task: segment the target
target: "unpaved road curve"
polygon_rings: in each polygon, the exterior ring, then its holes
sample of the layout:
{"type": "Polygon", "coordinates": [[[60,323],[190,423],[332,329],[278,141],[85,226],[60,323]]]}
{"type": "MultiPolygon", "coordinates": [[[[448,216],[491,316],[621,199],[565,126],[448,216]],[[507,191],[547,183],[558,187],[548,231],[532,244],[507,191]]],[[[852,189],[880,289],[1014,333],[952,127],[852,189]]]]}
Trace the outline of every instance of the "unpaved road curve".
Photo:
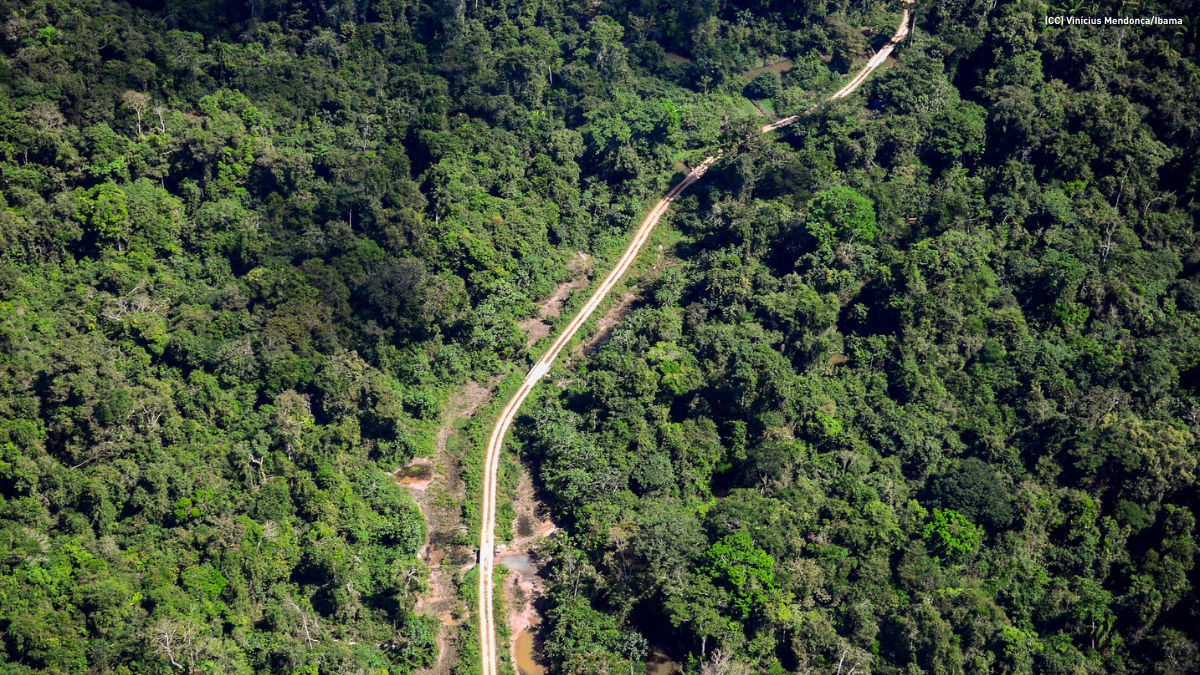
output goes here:
{"type": "Polygon", "coordinates": [[[554,360],[578,330],[590,317],[632,263],[655,226],[672,201],[689,186],[702,177],[716,157],[709,157],[694,169],[662,198],[647,215],[616,265],[539,361],[530,371],[523,383],[501,412],[491,435],[486,449],[483,482],[482,522],[479,561],[479,605],[481,652],[483,663],[483,675],[496,675],[496,644],[492,597],[495,544],[494,536],[495,524],[497,471],[503,439],[521,405],[537,383],[549,370],[554,360]]]}
{"type": "MultiPolygon", "coordinates": [[[[522,404],[540,379],[547,374],[555,359],[580,328],[585,323],[631,265],[661,217],[679,194],[703,176],[716,157],[708,157],[665,195],[648,213],[620,258],[601,284],[528,374],[523,383],[501,412],[491,435],[485,453],[478,587],[482,675],[497,675],[496,633],[492,599],[494,591],[496,489],[498,465],[504,438],[522,404]]],[[[843,98],[856,90],[908,34],[909,12],[905,9],[899,28],[889,43],[875,55],[851,81],[827,100],[843,98]]],[[[802,116],[792,116],[761,128],[764,133],[792,124],[802,116]]]]}
{"type": "MultiPolygon", "coordinates": [[[[906,8],[903,13],[901,21],[896,32],[888,43],[868,61],[858,73],[838,91],[826,100],[831,101],[846,97],[852,93],[863,83],[867,80],[874,70],[884,63],[898,44],[909,34],[909,12],[906,8]]],[[[791,116],[762,127],[761,132],[766,133],[790,125],[813,110],[818,106],[814,106],[800,115],[791,116]]],[[[910,4],[914,0],[904,0],[910,4]]]]}

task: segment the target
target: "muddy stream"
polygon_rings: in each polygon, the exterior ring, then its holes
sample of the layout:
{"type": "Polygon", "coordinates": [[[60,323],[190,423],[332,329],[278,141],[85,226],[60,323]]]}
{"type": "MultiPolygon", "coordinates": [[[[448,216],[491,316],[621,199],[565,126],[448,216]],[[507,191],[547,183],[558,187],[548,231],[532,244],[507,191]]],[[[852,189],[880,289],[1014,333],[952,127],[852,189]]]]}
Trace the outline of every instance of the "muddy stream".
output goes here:
{"type": "Polygon", "coordinates": [[[767,72],[772,72],[782,74],[791,71],[794,63],[792,59],[784,59],[760,67],[754,68],[746,72],[745,76],[749,79],[753,79],[760,74],[767,72]]]}

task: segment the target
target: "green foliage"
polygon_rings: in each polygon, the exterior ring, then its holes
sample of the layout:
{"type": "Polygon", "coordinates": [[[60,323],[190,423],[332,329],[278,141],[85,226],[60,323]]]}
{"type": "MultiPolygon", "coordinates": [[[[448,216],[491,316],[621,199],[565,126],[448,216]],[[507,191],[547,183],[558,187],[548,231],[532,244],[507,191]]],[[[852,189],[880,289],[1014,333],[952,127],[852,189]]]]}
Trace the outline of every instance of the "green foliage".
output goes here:
{"type": "Polygon", "coordinates": [[[76,193],[77,217],[86,230],[90,232],[101,242],[106,245],[120,245],[129,237],[129,215],[125,192],[113,183],[103,183],[82,194],[76,193]]]}
{"type": "Polygon", "coordinates": [[[935,508],[921,533],[925,542],[935,554],[950,559],[961,558],[976,551],[981,543],[984,535],[983,529],[973,523],[965,516],[953,510],[935,508]]]}
{"type": "MultiPolygon", "coordinates": [[[[30,0],[6,4],[0,111],[0,669],[23,673],[163,672],[405,673],[433,664],[439,625],[413,611],[425,583],[422,515],[388,472],[431,447],[448,391],[472,378],[486,380],[527,356],[522,324],[569,274],[568,260],[613,255],[676,170],[729,143],[703,183],[675,200],[666,222],[679,242],[648,264],[635,308],[594,354],[575,354],[519,421],[513,436],[565,534],[548,543],[546,648],[555,672],[633,672],[649,641],[678,655],[692,673],[1196,672],[1195,531],[1197,340],[1197,72],[1195,27],[1050,27],[1032,3],[934,3],[915,8],[916,31],[858,93],[769,136],[741,95],[769,95],[781,114],[806,112],[896,28],[899,4],[764,1],[284,4],[70,2],[30,0]],[[743,78],[756,63],[793,58],[785,77],[743,78]]],[[[453,437],[468,491],[463,517],[477,523],[479,447],[491,424],[486,412],[453,437]]],[[[477,668],[477,627],[469,618],[457,636],[460,673],[477,668]]],[[[1180,3],[1142,2],[1143,15],[1185,16],[1180,3]]],[[[505,495],[518,474],[504,465],[505,495]]]]}
{"type": "MultiPolygon", "coordinates": [[[[439,625],[413,612],[427,572],[416,554],[425,540],[425,520],[388,472],[430,448],[448,391],[472,377],[489,378],[527,348],[519,326],[568,274],[565,263],[579,252],[607,254],[641,212],[638,196],[659,190],[676,154],[705,142],[684,135],[698,123],[714,130],[721,112],[687,89],[664,81],[652,94],[631,77],[619,23],[574,21],[571,6],[557,2],[518,17],[476,2],[464,32],[442,41],[440,8],[409,3],[314,12],[284,5],[227,6],[219,2],[132,12],[118,2],[13,4],[0,107],[0,420],[0,537],[23,555],[0,561],[0,661],[21,672],[410,672],[433,664],[439,625]]],[[[681,392],[698,380],[693,361],[675,354],[661,363],[681,392]]]]}
{"type": "Polygon", "coordinates": [[[746,533],[737,533],[725,537],[711,545],[701,558],[699,571],[709,577],[714,585],[725,588],[732,593],[733,608],[740,619],[746,619],[754,613],[762,613],[768,604],[779,602],[780,591],[773,572],[774,560],[764,551],[756,546],[746,533]]]}
{"type": "Polygon", "coordinates": [[[747,85],[745,90],[747,97],[755,99],[772,99],[779,95],[782,87],[781,80],[779,74],[771,71],[767,71],[759,74],[747,85]]]}
{"type": "Polygon", "coordinates": [[[825,25],[832,48],[832,63],[837,71],[843,73],[848,73],[855,58],[864,55],[867,50],[867,42],[859,29],[847,21],[847,17],[843,15],[830,15],[825,18],[825,25]]]}
{"type": "Polygon", "coordinates": [[[938,111],[931,119],[931,136],[930,149],[939,155],[943,162],[962,161],[968,157],[978,157],[985,150],[985,134],[986,112],[982,106],[968,101],[960,101],[957,105],[938,111]]]}
{"type": "Polygon", "coordinates": [[[869,200],[850,187],[839,187],[819,192],[807,203],[808,213],[806,224],[807,232],[815,239],[819,250],[832,251],[839,243],[849,243],[857,240],[865,244],[873,242],[878,232],[874,207],[869,200]]]}
{"type": "Polygon", "coordinates": [[[1013,515],[1001,477],[993,467],[977,458],[966,458],[937,478],[930,487],[930,503],[961,514],[971,521],[994,529],[1007,527],[1012,521],[1013,515]]]}
{"type": "MultiPolygon", "coordinates": [[[[1027,3],[937,3],[916,10],[915,31],[855,97],[822,107],[777,134],[757,135],[758,122],[732,115],[722,128],[724,153],[699,186],[675,201],[667,221],[680,235],[659,276],[647,275],[639,302],[596,353],[577,358],[517,426],[566,540],[551,551],[550,597],[572,613],[547,614],[563,673],[600,662],[613,671],[621,649],[598,628],[629,625],[680,657],[689,672],[966,673],[1189,672],[1200,667],[1193,620],[1196,457],[1197,340],[1196,155],[1193,139],[1162,120],[1200,115],[1200,100],[1185,86],[1199,72],[1188,31],[1126,30],[1119,47],[1105,32],[1043,25],[1043,9],[1027,3]]],[[[835,75],[882,45],[896,28],[896,7],[828,4],[732,1],[723,5],[671,6],[621,3],[631,55],[651,55],[649,39],[695,59],[687,65],[655,67],[661,78],[685,71],[698,91],[743,88],[745,67],[788,54],[795,61],[774,104],[789,114],[804,112],[845,80],[835,75]]],[[[1173,4],[1143,4],[1138,11],[1171,12],[1173,4]]]]}

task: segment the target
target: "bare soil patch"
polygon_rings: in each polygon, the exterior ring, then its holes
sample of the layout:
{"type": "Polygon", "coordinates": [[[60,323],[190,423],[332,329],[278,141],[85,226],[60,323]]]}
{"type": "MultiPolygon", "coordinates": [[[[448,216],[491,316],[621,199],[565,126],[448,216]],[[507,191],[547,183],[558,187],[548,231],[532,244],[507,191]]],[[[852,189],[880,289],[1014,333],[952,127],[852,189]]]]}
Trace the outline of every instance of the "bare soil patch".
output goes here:
{"type": "Polygon", "coordinates": [[[580,253],[568,263],[568,268],[580,275],[559,285],[553,294],[538,305],[538,316],[526,319],[519,323],[520,330],[527,336],[527,347],[550,335],[552,329],[545,319],[560,316],[564,304],[572,292],[586,288],[590,281],[590,277],[584,272],[591,266],[587,264],[590,259],[584,254],[580,253]]]}
{"type": "Polygon", "coordinates": [[[460,522],[460,511],[464,491],[458,462],[448,448],[449,442],[460,426],[461,420],[468,418],[488,400],[499,378],[483,384],[470,380],[446,402],[440,427],[435,436],[434,457],[417,459],[395,472],[400,484],[408,488],[426,519],[428,531],[427,542],[417,554],[430,569],[427,592],[418,599],[415,609],[418,614],[436,617],[441,625],[438,637],[438,659],[432,667],[418,671],[419,675],[448,675],[457,658],[457,629],[466,610],[457,594],[456,575],[475,564],[475,552],[459,542],[465,526],[460,522]]]}
{"type": "Polygon", "coordinates": [[[456,421],[470,417],[490,396],[498,380],[489,381],[485,386],[472,380],[467,382],[460,391],[451,396],[444,409],[443,416],[443,422],[436,436],[435,456],[439,455],[445,451],[447,441],[454,431],[456,421]]]}
{"type": "Polygon", "coordinates": [[[526,337],[526,349],[532,346],[540,340],[550,335],[551,330],[551,326],[538,317],[531,317],[518,323],[519,328],[526,337]]]}
{"type": "Polygon", "coordinates": [[[578,346],[575,353],[593,353],[610,339],[615,328],[632,310],[638,296],[632,292],[627,292],[620,300],[612,306],[596,321],[596,331],[592,336],[578,346]]]}

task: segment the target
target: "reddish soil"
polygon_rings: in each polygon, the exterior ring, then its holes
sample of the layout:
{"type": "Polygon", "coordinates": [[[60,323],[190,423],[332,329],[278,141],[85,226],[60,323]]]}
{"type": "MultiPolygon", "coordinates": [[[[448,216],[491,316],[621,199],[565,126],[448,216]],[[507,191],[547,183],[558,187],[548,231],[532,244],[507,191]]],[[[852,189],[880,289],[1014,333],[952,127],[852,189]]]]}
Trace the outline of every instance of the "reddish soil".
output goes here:
{"type": "Polygon", "coordinates": [[[576,348],[576,353],[592,353],[609,340],[613,331],[622,320],[632,311],[632,307],[637,297],[633,292],[626,292],[626,294],[597,320],[595,333],[576,348]]]}
{"type": "MultiPolygon", "coordinates": [[[[536,498],[531,475],[526,469],[521,476],[513,504],[516,515],[513,522],[514,539],[498,558],[498,562],[507,556],[520,555],[529,556],[533,561],[534,569],[538,566],[536,556],[531,554],[539,541],[555,532],[557,528],[549,518],[548,507],[536,498]]],[[[504,588],[508,610],[507,621],[510,631],[510,651],[515,655],[517,636],[523,630],[538,631],[541,621],[541,606],[545,591],[543,578],[537,574],[522,574],[515,571],[509,575],[504,588]]]]}
{"type": "Polygon", "coordinates": [[[457,653],[455,629],[466,611],[457,594],[456,575],[474,564],[475,555],[470,549],[453,543],[461,525],[459,512],[463,491],[458,460],[447,450],[448,442],[455,432],[459,421],[469,417],[490,398],[498,379],[483,385],[470,380],[446,402],[440,428],[435,436],[434,458],[415,458],[408,466],[396,472],[400,484],[408,488],[425,517],[428,529],[428,543],[417,553],[430,569],[427,591],[418,599],[414,610],[419,614],[437,617],[442,625],[438,638],[438,660],[433,666],[416,672],[420,675],[449,675],[457,653]]]}
{"type": "MultiPolygon", "coordinates": [[[[527,347],[534,345],[540,340],[550,335],[551,327],[545,320],[549,318],[560,316],[563,305],[572,292],[585,288],[591,280],[587,274],[582,275],[560,284],[552,295],[542,302],[539,306],[538,316],[523,320],[519,325],[520,329],[527,336],[527,347]]],[[[573,271],[579,272],[588,267],[587,263],[590,259],[584,254],[580,253],[572,259],[568,266],[573,271]]]]}

